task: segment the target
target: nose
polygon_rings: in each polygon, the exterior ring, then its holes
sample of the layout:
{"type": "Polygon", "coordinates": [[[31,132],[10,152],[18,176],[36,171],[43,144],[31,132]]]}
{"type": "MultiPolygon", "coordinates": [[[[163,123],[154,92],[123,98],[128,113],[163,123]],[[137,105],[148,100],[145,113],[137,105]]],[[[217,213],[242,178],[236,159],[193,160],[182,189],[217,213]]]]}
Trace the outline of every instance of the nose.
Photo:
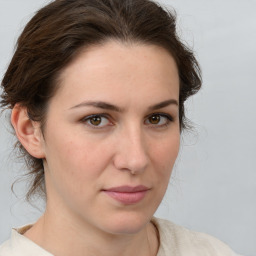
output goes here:
{"type": "Polygon", "coordinates": [[[114,157],[114,163],[115,167],[119,170],[125,170],[130,171],[132,175],[138,174],[144,172],[147,167],[149,163],[149,158],[146,145],[146,140],[143,135],[143,131],[139,128],[132,127],[134,128],[126,129],[117,136],[117,142],[116,153],[114,157]]]}

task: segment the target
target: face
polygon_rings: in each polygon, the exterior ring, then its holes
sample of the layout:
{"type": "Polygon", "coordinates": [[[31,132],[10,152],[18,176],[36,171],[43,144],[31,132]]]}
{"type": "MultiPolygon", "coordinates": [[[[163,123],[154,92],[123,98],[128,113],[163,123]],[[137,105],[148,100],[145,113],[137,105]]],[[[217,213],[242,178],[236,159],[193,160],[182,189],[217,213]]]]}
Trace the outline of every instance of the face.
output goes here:
{"type": "Polygon", "coordinates": [[[178,153],[180,137],[178,100],[179,96],[179,80],[177,68],[174,60],[167,51],[157,46],[140,44],[126,45],[114,41],[110,41],[101,46],[96,46],[83,52],[67,67],[63,71],[60,78],[60,87],[49,105],[42,146],[45,157],[44,163],[47,194],[47,208],[50,215],[52,209],[65,218],[72,221],[114,234],[137,232],[146,225],[158,207],[166,191],[173,166],[178,153]]]}

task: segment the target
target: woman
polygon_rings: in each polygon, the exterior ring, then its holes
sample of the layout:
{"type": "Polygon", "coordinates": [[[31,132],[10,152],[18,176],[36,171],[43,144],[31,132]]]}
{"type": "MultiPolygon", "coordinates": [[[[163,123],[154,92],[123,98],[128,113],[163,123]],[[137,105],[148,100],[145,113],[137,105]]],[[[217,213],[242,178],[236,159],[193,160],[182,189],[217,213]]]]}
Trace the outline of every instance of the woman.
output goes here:
{"type": "Polygon", "coordinates": [[[183,45],[176,34],[174,16],[153,2],[146,0],[56,0],[40,10],[27,25],[19,38],[16,51],[3,79],[2,107],[12,108],[11,122],[28,165],[33,183],[27,195],[28,199],[37,193],[46,197],[46,209],[41,218],[34,224],[13,230],[11,239],[1,246],[0,255],[139,255],[144,256],[159,255],[235,255],[228,246],[208,235],[189,231],[170,222],[152,217],[166,192],[173,166],[179,150],[180,134],[186,127],[184,103],[188,97],[196,93],[201,87],[200,69],[192,52],[183,45]]]}

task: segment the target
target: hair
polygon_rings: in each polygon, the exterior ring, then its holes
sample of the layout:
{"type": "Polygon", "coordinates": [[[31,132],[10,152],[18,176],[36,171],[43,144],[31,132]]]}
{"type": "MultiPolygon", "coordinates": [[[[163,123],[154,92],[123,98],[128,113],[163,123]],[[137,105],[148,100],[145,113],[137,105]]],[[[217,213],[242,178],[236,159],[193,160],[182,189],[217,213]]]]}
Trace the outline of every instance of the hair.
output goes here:
{"type": "MultiPolygon", "coordinates": [[[[139,43],[158,46],[167,50],[175,59],[178,69],[180,82],[179,109],[180,131],[188,127],[185,116],[184,103],[188,97],[196,93],[201,88],[201,73],[199,65],[193,53],[179,38],[176,31],[176,15],[170,11],[165,9],[155,2],[148,0],[55,0],[38,11],[27,24],[17,41],[15,52],[1,83],[3,90],[0,106],[5,109],[13,109],[17,103],[26,108],[29,119],[41,123],[42,132],[47,115],[47,106],[49,101],[56,93],[59,86],[57,82],[61,71],[78,55],[81,50],[93,45],[99,45],[111,39],[126,43],[139,43]]],[[[32,157],[24,148],[18,140],[16,146],[26,163],[31,182],[26,197],[29,201],[33,195],[38,194],[45,197],[45,188],[43,160],[32,157]]]]}

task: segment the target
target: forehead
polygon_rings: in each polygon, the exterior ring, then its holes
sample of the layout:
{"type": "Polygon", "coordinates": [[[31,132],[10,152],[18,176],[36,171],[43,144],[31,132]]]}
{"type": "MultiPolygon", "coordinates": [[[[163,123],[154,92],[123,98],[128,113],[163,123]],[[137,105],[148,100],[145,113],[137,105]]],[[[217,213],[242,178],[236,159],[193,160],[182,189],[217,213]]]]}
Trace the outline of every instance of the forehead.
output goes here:
{"type": "Polygon", "coordinates": [[[70,101],[77,101],[92,97],[94,99],[103,97],[113,99],[127,98],[128,95],[135,100],[138,96],[153,97],[158,97],[162,99],[166,94],[170,94],[178,100],[179,88],[179,79],[177,67],[175,61],[168,51],[158,46],[141,44],[125,44],[114,41],[110,41],[102,45],[91,47],[80,52],[76,58],[63,70],[60,76],[60,88],[56,96],[68,97],[70,101]]]}

